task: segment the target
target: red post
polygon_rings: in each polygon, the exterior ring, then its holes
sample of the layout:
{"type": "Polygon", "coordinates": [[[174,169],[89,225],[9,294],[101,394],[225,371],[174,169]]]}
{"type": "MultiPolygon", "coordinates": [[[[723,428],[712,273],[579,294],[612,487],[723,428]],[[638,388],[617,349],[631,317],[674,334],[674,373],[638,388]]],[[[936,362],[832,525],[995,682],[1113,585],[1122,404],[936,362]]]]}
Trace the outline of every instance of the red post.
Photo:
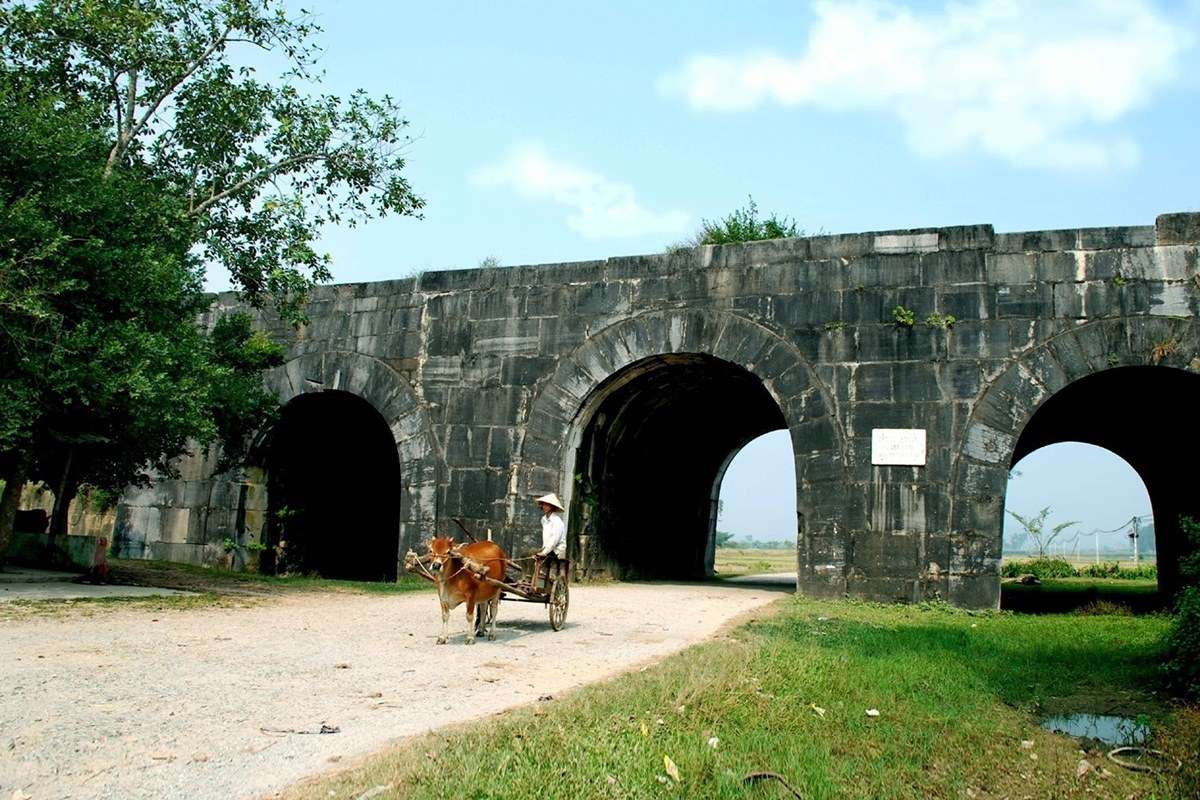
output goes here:
{"type": "Polygon", "coordinates": [[[106,538],[100,537],[97,542],[90,574],[91,580],[96,583],[103,583],[107,581],[108,574],[107,553],[108,542],[106,538]]]}

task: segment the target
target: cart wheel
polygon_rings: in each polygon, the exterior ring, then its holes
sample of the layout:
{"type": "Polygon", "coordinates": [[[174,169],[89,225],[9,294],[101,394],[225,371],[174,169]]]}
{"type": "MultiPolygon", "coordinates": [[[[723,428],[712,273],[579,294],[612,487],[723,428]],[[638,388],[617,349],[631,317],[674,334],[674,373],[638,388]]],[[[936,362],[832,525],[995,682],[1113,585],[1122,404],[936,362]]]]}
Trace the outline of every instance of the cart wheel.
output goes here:
{"type": "Polygon", "coordinates": [[[559,575],[554,578],[550,591],[550,596],[548,604],[550,625],[554,631],[560,631],[564,626],[569,604],[569,588],[566,576],[559,575]]]}

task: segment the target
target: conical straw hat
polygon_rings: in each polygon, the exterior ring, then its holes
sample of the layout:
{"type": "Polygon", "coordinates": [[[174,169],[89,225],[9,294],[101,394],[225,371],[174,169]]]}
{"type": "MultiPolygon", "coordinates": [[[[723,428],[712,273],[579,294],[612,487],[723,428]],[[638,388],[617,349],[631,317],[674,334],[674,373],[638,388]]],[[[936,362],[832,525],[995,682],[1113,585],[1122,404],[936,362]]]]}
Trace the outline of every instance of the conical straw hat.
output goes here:
{"type": "Polygon", "coordinates": [[[539,497],[534,501],[537,503],[546,503],[556,508],[561,511],[565,511],[565,509],[561,502],[555,493],[549,493],[549,494],[539,497]]]}

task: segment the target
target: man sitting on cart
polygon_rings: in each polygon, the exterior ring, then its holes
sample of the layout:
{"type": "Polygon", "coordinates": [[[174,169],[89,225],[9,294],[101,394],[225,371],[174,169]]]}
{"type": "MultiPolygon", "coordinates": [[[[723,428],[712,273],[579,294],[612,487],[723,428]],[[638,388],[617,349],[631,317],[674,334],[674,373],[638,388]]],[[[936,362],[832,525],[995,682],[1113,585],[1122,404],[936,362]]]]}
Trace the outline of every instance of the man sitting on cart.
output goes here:
{"type": "Polygon", "coordinates": [[[554,492],[535,499],[543,514],[541,521],[542,531],[542,548],[534,554],[535,561],[533,579],[533,585],[537,587],[539,575],[545,565],[546,577],[543,585],[548,587],[549,577],[556,568],[558,561],[566,557],[567,545],[566,528],[562,513],[565,509],[554,492]]]}

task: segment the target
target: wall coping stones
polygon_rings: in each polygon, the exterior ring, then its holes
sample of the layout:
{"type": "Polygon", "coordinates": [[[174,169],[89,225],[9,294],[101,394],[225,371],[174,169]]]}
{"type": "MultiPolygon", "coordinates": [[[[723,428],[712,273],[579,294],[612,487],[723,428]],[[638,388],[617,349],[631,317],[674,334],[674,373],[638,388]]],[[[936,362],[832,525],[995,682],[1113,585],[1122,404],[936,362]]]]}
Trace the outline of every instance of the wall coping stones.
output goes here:
{"type": "MultiPolygon", "coordinates": [[[[990,224],[888,230],[846,234],[819,235],[738,244],[701,246],[666,253],[620,256],[597,260],[500,267],[426,271],[414,278],[317,286],[312,292],[312,301],[405,294],[432,295],[458,291],[557,284],[583,284],[630,278],[659,276],[687,271],[758,266],[785,262],[851,259],[873,255],[910,254],[980,250],[1005,253],[1094,250],[1176,244],[1200,244],[1200,212],[1159,214],[1154,226],[1105,227],[996,233],[990,224]]],[[[217,309],[231,309],[243,305],[234,291],[210,295],[217,309]]]]}
{"type": "Polygon", "coordinates": [[[1161,245],[1184,244],[1195,244],[1200,243],[1200,213],[1194,212],[1185,213],[1168,213],[1159,215],[1156,219],[1154,228],[1157,244],[1161,245]]]}
{"type": "Polygon", "coordinates": [[[996,236],[994,249],[996,253],[1016,253],[1111,249],[1126,247],[1149,247],[1155,245],[1155,228],[1151,226],[1126,226],[1033,231],[1004,233],[996,236]]]}

